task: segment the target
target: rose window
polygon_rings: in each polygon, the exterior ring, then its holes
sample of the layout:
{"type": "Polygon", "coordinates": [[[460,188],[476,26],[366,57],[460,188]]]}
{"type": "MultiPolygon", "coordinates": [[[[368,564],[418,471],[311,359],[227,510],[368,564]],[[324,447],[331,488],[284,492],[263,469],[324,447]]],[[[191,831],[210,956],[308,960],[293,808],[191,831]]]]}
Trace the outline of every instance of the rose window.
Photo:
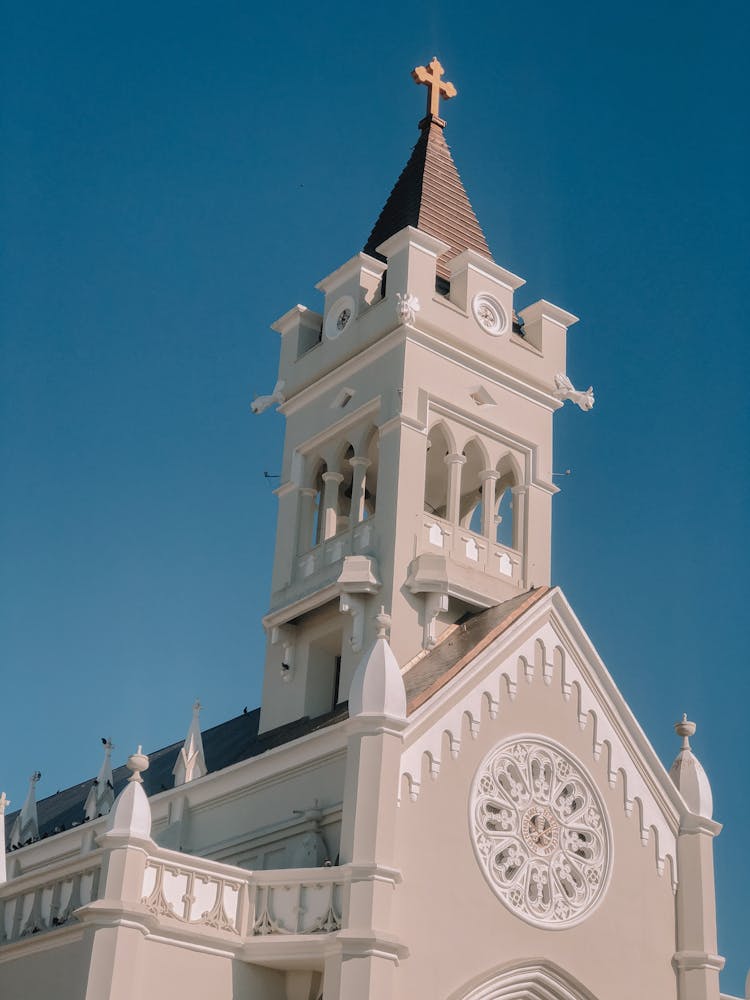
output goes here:
{"type": "Polygon", "coordinates": [[[471,830],[478,861],[493,891],[508,908],[532,924],[562,927],[578,921],[598,903],[605,890],[609,874],[612,839],[603,805],[583,766],[559,746],[541,737],[522,737],[499,745],[485,758],[474,779],[471,798],[471,830]]]}

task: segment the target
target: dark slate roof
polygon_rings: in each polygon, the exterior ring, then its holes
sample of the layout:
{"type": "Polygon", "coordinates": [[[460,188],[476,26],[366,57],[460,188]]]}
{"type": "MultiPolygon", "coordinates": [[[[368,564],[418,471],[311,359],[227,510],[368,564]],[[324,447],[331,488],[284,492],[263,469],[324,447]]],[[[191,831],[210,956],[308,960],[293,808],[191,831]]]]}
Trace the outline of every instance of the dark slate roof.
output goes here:
{"type": "Polygon", "coordinates": [[[412,713],[436,693],[474,659],[478,654],[547,593],[550,588],[541,586],[477,614],[469,616],[454,629],[446,632],[433,649],[417,660],[404,674],[407,697],[408,713],[412,713]]]}
{"type": "MultiPolygon", "coordinates": [[[[202,732],[202,738],[206,763],[209,773],[218,771],[243,760],[251,758],[315,731],[341,721],[348,716],[348,706],[342,703],[332,712],[314,719],[306,717],[262,734],[258,733],[260,713],[259,708],[236,717],[202,732]]],[[[40,839],[83,823],[85,801],[93,781],[94,777],[39,801],[37,805],[40,839]]],[[[143,773],[144,788],[149,796],[174,786],[172,770],[184,740],[179,741],[149,754],[149,769],[143,773]]],[[[113,770],[114,789],[116,796],[125,785],[130,773],[124,765],[113,770]]],[[[20,809],[5,816],[7,839],[16,816],[20,809]]]]}
{"type": "MultiPolygon", "coordinates": [[[[422,705],[470,663],[482,650],[549,592],[549,587],[536,588],[482,612],[467,615],[456,627],[446,632],[433,649],[415,661],[404,674],[409,715],[422,705]]],[[[202,738],[208,772],[212,773],[344,720],[348,717],[348,704],[342,703],[332,712],[313,719],[306,717],[262,734],[258,733],[260,709],[253,710],[204,731],[202,738]]],[[[37,809],[41,839],[83,823],[84,805],[94,777],[37,802],[37,809]]],[[[180,740],[149,754],[149,769],[143,773],[144,788],[149,796],[173,787],[172,769],[184,741],[180,740]]],[[[113,771],[115,795],[119,794],[129,777],[129,770],[123,765],[113,771]]],[[[17,812],[6,815],[6,837],[10,834],[17,812]]]]}
{"type": "Polygon", "coordinates": [[[365,245],[365,252],[383,260],[377,249],[380,244],[406,226],[415,227],[446,242],[452,248],[438,260],[437,273],[440,278],[449,279],[448,262],[462,251],[470,248],[492,260],[492,255],[471,205],[443,134],[443,126],[436,119],[427,117],[420,125],[421,134],[365,245]]]}

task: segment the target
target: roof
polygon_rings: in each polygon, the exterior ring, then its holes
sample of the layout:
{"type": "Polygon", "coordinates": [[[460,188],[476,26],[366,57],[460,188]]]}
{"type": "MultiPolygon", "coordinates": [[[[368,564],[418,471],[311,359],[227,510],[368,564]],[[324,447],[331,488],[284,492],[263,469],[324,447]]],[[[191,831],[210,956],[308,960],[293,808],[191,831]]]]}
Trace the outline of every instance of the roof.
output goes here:
{"type": "Polygon", "coordinates": [[[427,701],[460,672],[485,648],[550,591],[550,587],[539,587],[469,617],[443,632],[437,644],[426,654],[417,658],[404,674],[407,697],[407,710],[409,715],[427,701]]]}
{"type": "MultiPolygon", "coordinates": [[[[470,613],[460,622],[444,631],[435,647],[416,658],[403,674],[407,697],[408,715],[413,713],[467,666],[481,651],[548,593],[550,588],[541,586],[479,613],[470,613]]],[[[264,733],[259,733],[260,708],[255,709],[204,731],[202,737],[207,770],[210,774],[342,721],[348,717],[348,703],[340,703],[334,711],[316,718],[305,717],[264,733]]],[[[84,823],[84,805],[93,781],[93,777],[36,802],[40,840],[84,823]]],[[[144,789],[149,796],[174,787],[173,766],[184,741],[180,740],[149,754],[149,769],[142,774],[144,789]]],[[[123,765],[113,770],[114,794],[119,794],[130,775],[128,768],[123,765]]],[[[6,838],[16,817],[20,809],[6,815],[6,838]]]]}
{"type": "MultiPolygon", "coordinates": [[[[336,723],[347,717],[347,705],[342,703],[332,712],[313,719],[306,717],[259,735],[260,708],[250,711],[204,731],[202,737],[208,773],[216,772],[231,765],[258,755],[315,731],[336,723]]],[[[40,839],[84,823],[84,804],[94,778],[93,777],[37,802],[37,810],[40,839]]],[[[144,789],[149,796],[173,787],[174,783],[172,769],[184,741],[181,740],[149,754],[149,769],[142,774],[144,789]]],[[[128,768],[123,765],[113,770],[114,794],[119,794],[130,776],[128,768]]],[[[7,838],[19,810],[5,816],[7,838]]]]}
{"type": "Polygon", "coordinates": [[[371,232],[364,249],[367,254],[383,259],[376,248],[406,226],[412,226],[446,242],[451,248],[437,263],[437,275],[445,280],[449,279],[448,261],[468,248],[492,259],[487,242],[471,205],[443,134],[443,126],[440,120],[428,116],[420,125],[421,133],[408,161],[389,196],[371,232]]]}

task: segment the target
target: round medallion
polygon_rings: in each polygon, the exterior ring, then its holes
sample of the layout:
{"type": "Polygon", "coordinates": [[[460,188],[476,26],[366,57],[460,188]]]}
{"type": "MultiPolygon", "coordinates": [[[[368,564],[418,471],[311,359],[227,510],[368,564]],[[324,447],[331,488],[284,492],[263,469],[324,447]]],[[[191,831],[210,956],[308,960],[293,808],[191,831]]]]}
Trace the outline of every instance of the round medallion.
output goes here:
{"type": "Polygon", "coordinates": [[[541,736],[522,736],[500,744],[484,759],[475,776],[470,797],[471,834],[477,859],[492,890],[509,909],[527,922],[544,927],[565,927],[580,921],[595,907],[604,894],[611,870],[611,834],[603,803],[582,765],[560,746],[541,736]]]}
{"type": "Polygon", "coordinates": [[[339,298],[331,307],[328,312],[324,325],[324,330],[325,334],[328,339],[336,339],[348,327],[352,320],[355,308],[355,303],[352,296],[347,295],[339,298]]]}
{"type": "Polygon", "coordinates": [[[504,309],[495,298],[485,293],[481,293],[474,296],[472,303],[472,311],[475,319],[485,332],[493,336],[501,336],[507,329],[507,319],[504,309]]]}

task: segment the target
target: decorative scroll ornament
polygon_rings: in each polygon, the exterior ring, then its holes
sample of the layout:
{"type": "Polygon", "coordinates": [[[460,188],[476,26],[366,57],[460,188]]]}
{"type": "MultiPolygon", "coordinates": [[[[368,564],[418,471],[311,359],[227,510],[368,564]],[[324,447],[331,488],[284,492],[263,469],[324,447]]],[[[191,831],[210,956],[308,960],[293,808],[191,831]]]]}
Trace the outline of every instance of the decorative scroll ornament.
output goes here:
{"type": "Polygon", "coordinates": [[[413,325],[416,318],[416,313],[420,311],[420,303],[418,297],[410,293],[402,294],[397,292],[398,310],[399,316],[403,323],[413,325]]]}
{"type": "Polygon", "coordinates": [[[601,799],[580,763],[558,745],[538,736],[518,737],[499,745],[485,758],[475,776],[470,799],[471,833],[477,859],[492,890],[510,910],[533,925],[556,928],[577,923],[597,905],[606,890],[611,867],[611,832],[601,799]]]}

